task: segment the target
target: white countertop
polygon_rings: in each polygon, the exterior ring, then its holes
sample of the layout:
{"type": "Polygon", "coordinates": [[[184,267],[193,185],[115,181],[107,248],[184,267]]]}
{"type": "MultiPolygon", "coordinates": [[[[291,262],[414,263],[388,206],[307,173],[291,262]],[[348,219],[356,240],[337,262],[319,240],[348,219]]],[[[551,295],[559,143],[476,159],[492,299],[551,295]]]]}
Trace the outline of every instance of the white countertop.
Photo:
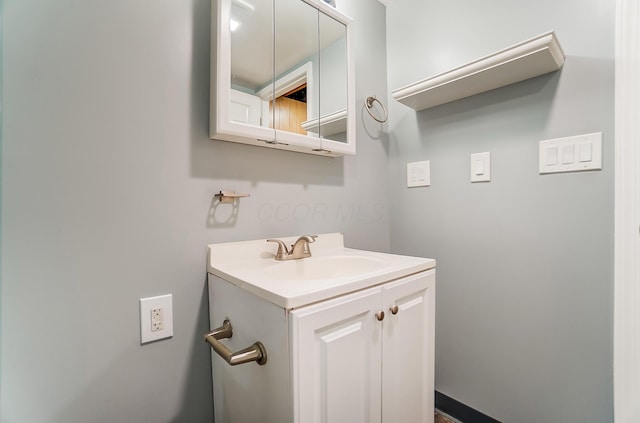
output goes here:
{"type": "MultiPolygon", "coordinates": [[[[295,308],[380,284],[436,267],[434,259],[397,255],[346,248],[341,233],[319,234],[315,242],[310,244],[312,257],[295,260],[276,261],[274,257],[278,246],[265,239],[209,245],[208,272],[228,281],[273,303],[287,309],[295,308]]],[[[288,245],[294,243],[297,237],[281,238],[288,245]]]]}

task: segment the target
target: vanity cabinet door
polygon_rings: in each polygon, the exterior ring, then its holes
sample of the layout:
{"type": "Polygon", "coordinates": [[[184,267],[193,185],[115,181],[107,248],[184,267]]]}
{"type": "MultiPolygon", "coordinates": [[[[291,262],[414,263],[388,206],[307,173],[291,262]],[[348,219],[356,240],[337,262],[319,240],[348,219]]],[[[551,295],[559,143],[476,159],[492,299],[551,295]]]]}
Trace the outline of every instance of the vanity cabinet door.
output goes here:
{"type": "Polygon", "coordinates": [[[384,321],[382,341],[382,406],[383,422],[397,422],[432,423],[434,416],[434,347],[435,269],[383,285],[383,309],[387,315],[384,321]]]}
{"type": "Polygon", "coordinates": [[[376,287],[299,309],[291,313],[292,369],[294,422],[300,423],[333,422],[381,422],[381,323],[374,314],[379,311],[381,299],[381,289],[376,287]]]}
{"type": "Polygon", "coordinates": [[[414,423],[434,423],[434,344],[435,270],[430,270],[373,288],[306,307],[291,312],[292,376],[294,423],[340,422],[385,423],[409,422],[414,423]]]}

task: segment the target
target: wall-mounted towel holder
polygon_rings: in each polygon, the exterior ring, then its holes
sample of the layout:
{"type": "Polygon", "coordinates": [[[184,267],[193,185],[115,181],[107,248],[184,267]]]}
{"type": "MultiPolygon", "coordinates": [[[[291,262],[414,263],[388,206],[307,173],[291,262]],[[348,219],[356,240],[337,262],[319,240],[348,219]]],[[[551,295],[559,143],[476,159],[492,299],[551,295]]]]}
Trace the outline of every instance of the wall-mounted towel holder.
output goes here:
{"type": "Polygon", "coordinates": [[[225,319],[223,325],[205,334],[204,339],[213,349],[216,353],[226,361],[229,365],[233,366],[255,361],[259,365],[264,365],[267,361],[267,354],[264,345],[260,342],[256,342],[250,346],[234,353],[219,341],[220,339],[231,338],[233,334],[233,329],[229,320],[225,319]]]}
{"type": "Polygon", "coordinates": [[[233,203],[236,199],[244,197],[248,197],[251,195],[247,194],[240,194],[235,192],[235,191],[230,190],[222,191],[222,190],[218,193],[214,195],[222,203],[233,203]]]}
{"type": "Polygon", "coordinates": [[[380,100],[373,96],[368,96],[365,101],[365,107],[370,116],[376,121],[380,123],[385,123],[388,118],[388,114],[386,109],[380,100]],[[371,112],[375,108],[374,105],[376,102],[382,110],[382,117],[375,116],[377,115],[371,112]]]}

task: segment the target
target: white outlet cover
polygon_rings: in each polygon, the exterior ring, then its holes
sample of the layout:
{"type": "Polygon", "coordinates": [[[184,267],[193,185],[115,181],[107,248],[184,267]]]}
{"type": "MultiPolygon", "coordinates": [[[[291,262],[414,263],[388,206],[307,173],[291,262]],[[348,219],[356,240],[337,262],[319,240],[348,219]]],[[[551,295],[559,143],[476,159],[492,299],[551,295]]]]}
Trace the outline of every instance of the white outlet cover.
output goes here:
{"type": "Polygon", "coordinates": [[[173,336],[173,323],[172,300],[172,294],[158,296],[139,299],[140,307],[140,326],[141,344],[168,338],[173,336]],[[151,331],[152,326],[151,309],[162,308],[163,330],[151,331]]]}
{"type": "Polygon", "coordinates": [[[407,163],[407,187],[413,187],[430,186],[430,160],[418,162],[407,163]]]}

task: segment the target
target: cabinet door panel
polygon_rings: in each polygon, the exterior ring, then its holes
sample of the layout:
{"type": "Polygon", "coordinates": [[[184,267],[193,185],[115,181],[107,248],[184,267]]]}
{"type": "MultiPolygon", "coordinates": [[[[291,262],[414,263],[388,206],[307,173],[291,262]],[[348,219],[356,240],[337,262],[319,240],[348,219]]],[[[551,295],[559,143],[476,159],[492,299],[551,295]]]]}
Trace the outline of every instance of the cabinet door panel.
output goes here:
{"type": "Polygon", "coordinates": [[[306,423],[367,422],[380,422],[380,411],[381,407],[380,372],[381,363],[380,324],[373,314],[380,308],[381,288],[374,288],[291,312],[294,406],[294,422],[306,423]]]}
{"type": "Polygon", "coordinates": [[[229,110],[229,121],[260,126],[262,121],[261,112],[262,114],[262,102],[260,98],[256,96],[232,89],[231,92],[229,110]]]}
{"type": "Polygon", "coordinates": [[[433,422],[434,382],[434,317],[435,295],[435,271],[430,271],[383,286],[383,305],[388,317],[384,320],[383,335],[383,360],[382,391],[383,405],[382,410],[383,422],[393,422],[410,421],[416,423],[433,422]],[[392,313],[393,306],[397,306],[397,314],[392,313]]]}

